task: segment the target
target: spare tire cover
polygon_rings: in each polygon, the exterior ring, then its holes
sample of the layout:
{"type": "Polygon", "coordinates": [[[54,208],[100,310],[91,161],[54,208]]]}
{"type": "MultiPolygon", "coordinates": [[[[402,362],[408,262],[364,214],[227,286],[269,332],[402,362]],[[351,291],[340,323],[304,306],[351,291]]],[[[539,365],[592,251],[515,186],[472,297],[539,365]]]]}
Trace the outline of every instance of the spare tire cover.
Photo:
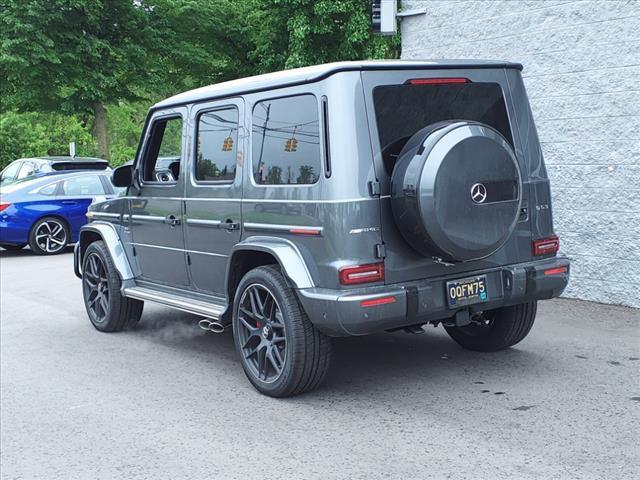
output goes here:
{"type": "Polygon", "coordinates": [[[412,247],[423,255],[436,257],[449,261],[467,261],[489,256],[503,245],[515,228],[520,208],[521,176],[514,152],[507,140],[489,125],[468,121],[447,121],[434,124],[424,128],[411,137],[400,153],[392,175],[392,208],[396,222],[403,236],[412,247]]]}

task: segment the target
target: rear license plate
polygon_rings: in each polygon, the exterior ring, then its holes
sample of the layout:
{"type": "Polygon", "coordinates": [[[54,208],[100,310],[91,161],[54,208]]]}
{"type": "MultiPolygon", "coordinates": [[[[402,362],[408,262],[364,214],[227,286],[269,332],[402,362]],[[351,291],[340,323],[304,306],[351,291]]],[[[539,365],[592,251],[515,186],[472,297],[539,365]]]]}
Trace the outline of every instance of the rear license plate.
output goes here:
{"type": "Polygon", "coordinates": [[[455,308],[467,305],[484,302],[488,300],[486,275],[472,277],[446,282],[446,288],[449,308],[455,308]]]}

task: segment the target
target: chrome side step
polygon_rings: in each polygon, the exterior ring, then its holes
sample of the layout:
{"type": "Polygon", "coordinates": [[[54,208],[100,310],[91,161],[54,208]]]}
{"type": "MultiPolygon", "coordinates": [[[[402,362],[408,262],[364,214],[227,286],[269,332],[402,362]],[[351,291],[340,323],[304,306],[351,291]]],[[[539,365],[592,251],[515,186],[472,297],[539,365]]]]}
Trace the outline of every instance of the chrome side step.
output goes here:
{"type": "Polygon", "coordinates": [[[135,299],[157,303],[183,311],[206,317],[215,320],[219,319],[222,314],[226,309],[226,305],[207,302],[173,294],[162,292],[149,288],[135,286],[123,288],[122,292],[124,296],[135,299]]]}

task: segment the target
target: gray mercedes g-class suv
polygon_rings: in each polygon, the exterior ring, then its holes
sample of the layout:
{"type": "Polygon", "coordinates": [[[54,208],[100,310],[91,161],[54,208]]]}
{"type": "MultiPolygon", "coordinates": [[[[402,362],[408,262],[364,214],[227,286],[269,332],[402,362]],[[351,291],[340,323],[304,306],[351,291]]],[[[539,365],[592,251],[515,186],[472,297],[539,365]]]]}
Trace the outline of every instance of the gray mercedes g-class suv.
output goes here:
{"type": "Polygon", "coordinates": [[[154,105],[150,110],[134,163],[114,170],[114,184],[127,188],[126,196],[92,205],[75,250],[75,272],[82,280],[84,299],[89,318],[97,330],[112,332],[137,324],[146,300],[203,316],[200,327],[219,333],[230,327],[245,374],[260,392],[277,397],[295,395],[318,386],[327,372],[331,355],[331,338],[402,329],[416,333],[426,324],[442,324],[453,339],[466,349],[492,351],[512,346],[524,338],[534,323],[537,301],[559,296],[569,281],[569,260],[557,256],[559,241],[553,230],[549,182],[518,64],[486,61],[370,61],[327,64],[231,81],[180,94],[154,105]],[[158,175],[158,158],[166,165],[158,175]]]}

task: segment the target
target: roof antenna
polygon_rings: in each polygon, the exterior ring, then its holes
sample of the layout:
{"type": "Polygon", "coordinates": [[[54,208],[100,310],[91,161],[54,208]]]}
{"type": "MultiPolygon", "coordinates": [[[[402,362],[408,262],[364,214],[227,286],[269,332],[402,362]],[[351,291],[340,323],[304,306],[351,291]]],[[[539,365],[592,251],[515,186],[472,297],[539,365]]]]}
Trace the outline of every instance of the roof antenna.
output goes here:
{"type": "Polygon", "coordinates": [[[76,153],[76,146],[75,142],[70,142],[69,145],[69,153],[72,159],[75,159],[76,153]]]}

